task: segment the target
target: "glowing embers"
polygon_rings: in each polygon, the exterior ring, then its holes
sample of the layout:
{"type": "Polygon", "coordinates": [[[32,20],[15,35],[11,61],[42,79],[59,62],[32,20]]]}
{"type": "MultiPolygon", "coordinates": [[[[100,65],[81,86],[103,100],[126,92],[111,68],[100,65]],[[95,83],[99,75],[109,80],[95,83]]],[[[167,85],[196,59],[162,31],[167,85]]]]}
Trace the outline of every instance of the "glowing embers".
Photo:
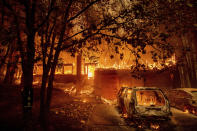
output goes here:
{"type": "Polygon", "coordinates": [[[156,130],[160,128],[160,125],[157,123],[150,123],[150,128],[156,130]]]}
{"type": "Polygon", "coordinates": [[[91,103],[84,103],[81,101],[72,101],[65,103],[66,104],[61,107],[55,108],[50,109],[50,114],[52,117],[53,118],[57,119],[57,117],[62,119],[62,124],[67,124],[72,126],[73,127],[83,127],[79,129],[84,129],[84,127],[85,123],[86,125],[90,117],[92,112],[93,112],[95,105],[91,103]]]}
{"type": "Polygon", "coordinates": [[[189,113],[189,110],[188,109],[184,109],[184,113],[189,113]]]}
{"type": "Polygon", "coordinates": [[[100,98],[103,103],[111,105],[115,105],[117,102],[117,100],[113,100],[107,99],[103,97],[100,98]]]}
{"type": "Polygon", "coordinates": [[[140,91],[136,91],[137,103],[137,105],[142,106],[165,106],[165,101],[164,97],[160,91],[150,90],[138,90],[140,91]]]}
{"type": "Polygon", "coordinates": [[[141,129],[144,130],[160,130],[162,128],[161,125],[161,120],[160,122],[158,121],[147,120],[149,119],[145,120],[135,120],[128,124],[131,126],[137,127],[137,128],[141,130],[141,129]]]}
{"type": "Polygon", "coordinates": [[[191,113],[196,115],[196,113],[195,109],[192,109],[191,113]]]}
{"type": "Polygon", "coordinates": [[[83,104],[84,103],[88,102],[87,99],[83,98],[85,99],[82,99],[83,104]]]}
{"type": "Polygon", "coordinates": [[[90,96],[93,92],[94,91],[94,87],[89,85],[84,85],[86,86],[83,86],[80,92],[80,95],[90,96]]]}
{"type": "Polygon", "coordinates": [[[64,89],[64,92],[68,95],[72,95],[76,94],[76,87],[74,85],[68,88],[64,89]]]}
{"type": "Polygon", "coordinates": [[[127,117],[128,119],[128,116],[125,112],[124,114],[123,112],[122,117],[126,119],[127,117]]]}
{"type": "Polygon", "coordinates": [[[196,115],[197,115],[197,111],[196,111],[195,107],[188,106],[184,106],[184,110],[183,108],[184,113],[190,113],[196,115]]]}

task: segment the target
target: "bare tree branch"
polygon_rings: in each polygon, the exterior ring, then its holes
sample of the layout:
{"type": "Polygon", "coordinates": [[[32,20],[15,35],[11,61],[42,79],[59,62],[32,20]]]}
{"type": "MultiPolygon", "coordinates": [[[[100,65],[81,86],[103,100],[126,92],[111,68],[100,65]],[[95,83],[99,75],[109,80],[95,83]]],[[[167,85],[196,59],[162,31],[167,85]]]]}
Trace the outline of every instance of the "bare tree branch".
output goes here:
{"type": "Polygon", "coordinates": [[[69,21],[67,21],[68,23],[76,18],[84,12],[90,7],[97,2],[101,0],[96,0],[90,3],[84,8],[80,11],[74,16],[67,20],[69,21]]]}
{"type": "Polygon", "coordinates": [[[40,29],[40,27],[42,27],[46,22],[49,18],[51,14],[54,9],[53,5],[54,5],[55,0],[52,0],[51,5],[50,3],[50,8],[47,14],[47,15],[43,21],[39,24],[35,30],[36,30],[36,31],[40,29]]]}

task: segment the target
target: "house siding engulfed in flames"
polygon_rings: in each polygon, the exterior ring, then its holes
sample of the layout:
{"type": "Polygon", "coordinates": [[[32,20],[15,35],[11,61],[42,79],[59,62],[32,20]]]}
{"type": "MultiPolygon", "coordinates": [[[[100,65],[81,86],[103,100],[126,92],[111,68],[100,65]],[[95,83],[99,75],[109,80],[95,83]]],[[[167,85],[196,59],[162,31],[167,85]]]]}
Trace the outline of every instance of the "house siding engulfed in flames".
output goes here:
{"type": "Polygon", "coordinates": [[[147,71],[148,72],[143,72],[143,78],[139,79],[137,79],[131,75],[135,74],[130,72],[132,71],[128,70],[122,70],[104,69],[99,69],[95,71],[95,77],[94,81],[95,89],[95,94],[97,95],[111,100],[116,99],[117,95],[118,92],[121,87],[135,87],[133,86],[139,87],[137,86],[156,87],[160,88],[165,92],[169,91],[168,90],[168,89],[177,87],[180,85],[179,78],[177,78],[176,74],[175,76],[176,72],[165,71],[163,72],[157,72],[153,70],[147,71]]]}

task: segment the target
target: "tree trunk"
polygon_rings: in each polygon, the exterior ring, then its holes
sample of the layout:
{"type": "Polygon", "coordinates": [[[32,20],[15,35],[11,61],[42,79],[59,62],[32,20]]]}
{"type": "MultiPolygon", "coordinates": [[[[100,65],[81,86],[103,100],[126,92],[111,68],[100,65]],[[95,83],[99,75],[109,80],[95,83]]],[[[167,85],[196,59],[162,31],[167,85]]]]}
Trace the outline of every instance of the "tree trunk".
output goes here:
{"type": "Polygon", "coordinates": [[[76,95],[79,95],[81,90],[81,81],[82,83],[81,78],[81,71],[82,67],[81,69],[82,59],[81,55],[80,53],[77,57],[77,77],[76,90],[76,95]]]}
{"type": "Polygon", "coordinates": [[[46,94],[46,86],[48,77],[48,73],[47,72],[43,70],[42,81],[41,89],[40,94],[40,121],[43,122],[44,125],[45,119],[45,102],[46,98],[45,100],[46,94]]]}
{"type": "Polygon", "coordinates": [[[22,93],[23,101],[23,112],[24,118],[25,130],[32,130],[32,126],[34,125],[31,124],[32,118],[32,114],[33,98],[33,72],[34,60],[34,56],[33,53],[28,53],[30,54],[26,59],[25,61],[23,58],[23,68],[22,66],[23,70],[23,77],[24,75],[23,80],[24,78],[23,85],[23,89],[24,89],[22,93]],[[32,54],[33,56],[31,56],[32,54]]]}
{"type": "Polygon", "coordinates": [[[32,33],[32,32],[28,35],[27,40],[27,47],[24,58],[22,60],[22,67],[24,78],[23,88],[24,88],[22,95],[23,99],[23,106],[25,130],[32,130],[33,126],[31,123],[32,119],[32,115],[33,97],[33,73],[34,63],[35,49],[34,44],[35,33],[32,33]]]}
{"type": "Polygon", "coordinates": [[[6,52],[6,53],[1,60],[0,69],[1,71],[1,69],[5,63],[6,60],[9,54],[11,46],[11,44],[9,44],[7,49],[6,52]]]}
{"type": "MultiPolygon", "coordinates": [[[[4,78],[4,83],[7,84],[13,84],[11,83],[10,82],[11,76],[11,72],[13,65],[12,67],[13,62],[12,58],[13,59],[14,48],[12,44],[11,46],[10,48],[11,48],[9,53],[8,51],[8,57],[9,55],[7,67],[6,74],[4,78]]],[[[15,43],[11,43],[13,44],[15,43]]]]}
{"type": "Polygon", "coordinates": [[[47,91],[47,95],[46,108],[47,113],[49,113],[51,102],[52,97],[53,83],[54,78],[55,74],[55,71],[51,71],[49,78],[49,81],[47,91]]]}
{"type": "Polygon", "coordinates": [[[197,62],[196,58],[197,58],[196,52],[197,52],[195,43],[196,43],[195,33],[191,32],[186,35],[181,37],[181,41],[182,45],[180,45],[184,47],[184,48],[188,47],[192,50],[191,51],[187,51],[183,54],[182,59],[183,57],[183,66],[182,64],[179,68],[179,71],[181,83],[181,87],[188,88],[195,88],[197,83],[197,62]]]}
{"type": "Polygon", "coordinates": [[[10,60],[14,58],[12,58],[13,56],[9,58],[9,63],[7,65],[6,76],[5,74],[4,83],[6,83],[12,85],[14,81],[14,75],[17,68],[17,65],[19,58],[20,57],[16,56],[15,61],[10,60]]]}
{"type": "Polygon", "coordinates": [[[15,59],[17,60],[13,63],[13,67],[10,73],[10,80],[9,81],[12,85],[14,81],[15,80],[14,75],[16,71],[17,67],[18,68],[17,64],[18,62],[18,58],[15,59]]]}
{"type": "MultiPolygon", "coordinates": [[[[71,6],[72,2],[72,0],[70,0],[69,3],[69,4],[66,10],[65,16],[63,22],[63,26],[61,30],[60,35],[57,46],[54,57],[53,62],[51,62],[52,58],[53,55],[51,55],[53,54],[49,55],[49,59],[47,65],[48,65],[49,63],[49,67],[47,66],[48,70],[49,69],[48,72],[51,68],[50,74],[48,80],[49,78],[47,92],[46,106],[46,110],[44,110],[46,114],[47,113],[48,115],[49,111],[52,97],[53,83],[55,72],[56,66],[58,62],[59,55],[60,53],[63,40],[65,33],[66,28],[66,24],[65,22],[67,21],[69,14],[69,10],[71,6]]],[[[52,50],[50,52],[52,51],[53,53],[53,47],[51,48],[52,50]]],[[[55,43],[53,42],[52,42],[53,44],[55,43]]]]}
{"type": "MultiPolygon", "coordinates": [[[[54,62],[53,62],[49,78],[49,82],[47,90],[47,97],[46,106],[47,114],[49,112],[50,108],[51,101],[52,97],[53,83],[55,74],[55,70],[57,65],[60,52],[60,51],[57,47],[57,50],[54,57],[54,62]]],[[[59,45],[58,47],[60,47],[59,45]]]]}
{"type": "Polygon", "coordinates": [[[11,69],[11,64],[9,62],[7,65],[6,74],[3,81],[4,84],[11,84],[8,82],[10,79],[10,69],[11,71],[10,67],[11,69]]]}

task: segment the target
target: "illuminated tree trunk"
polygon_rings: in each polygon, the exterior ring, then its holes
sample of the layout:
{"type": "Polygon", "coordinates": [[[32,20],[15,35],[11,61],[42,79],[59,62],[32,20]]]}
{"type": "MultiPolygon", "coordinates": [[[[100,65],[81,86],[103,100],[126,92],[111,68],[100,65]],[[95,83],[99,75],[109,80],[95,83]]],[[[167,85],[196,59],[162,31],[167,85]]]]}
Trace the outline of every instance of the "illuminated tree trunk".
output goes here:
{"type": "Polygon", "coordinates": [[[58,63],[59,53],[60,55],[60,48],[62,43],[64,32],[65,34],[66,25],[65,25],[61,33],[60,39],[58,44],[57,49],[54,56],[54,60],[51,67],[51,72],[50,72],[48,85],[47,92],[46,107],[46,113],[47,113],[49,112],[52,98],[53,84],[54,79],[55,75],[55,71],[58,63]]]}
{"type": "Polygon", "coordinates": [[[77,57],[77,77],[76,90],[76,95],[80,95],[79,94],[81,90],[81,84],[82,80],[81,82],[82,78],[81,80],[82,76],[81,73],[82,69],[81,71],[82,67],[81,69],[82,65],[82,58],[81,54],[78,54],[77,57]]]}
{"type": "Polygon", "coordinates": [[[181,82],[181,87],[186,88],[196,88],[197,80],[197,48],[196,46],[197,40],[196,38],[197,36],[195,32],[194,33],[190,33],[183,37],[182,38],[182,43],[183,47],[189,48],[192,51],[189,51],[183,54],[183,65],[178,67],[179,71],[180,78],[181,82]]]}
{"type": "Polygon", "coordinates": [[[11,49],[9,49],[10,51],[8,53],[8,57],[9,55],[8,60],[6,74],[4,78],[4,83],[7,84],[12,84],[14,80],[14,76],[16,68],[17,68],[17,64],[19,59],[19,57],[16,53],[16,46],[14,42],[9,44],[11,45],[10,46],[8,45],[10,47],[7,47],[11,49]]]}
{"type": "Polygon", "coordinates": [[[191,77],[192,81],[191,86],[194,88],[196,88],[197,82],[197,31],[196,31],[194,32],[193,33],[193,38],[192,36],[193,40],[192,42],[191,45],[192,43],[191,48],[192,48],[191,57],[190,56],[191,60],[191,67],[189,68],[192,68],[191,77]]]}
{"type": "Polygon", "coordinates": [[[11,44],[9,44],[7,48],[6,53],[1,60],[0,69],[1,71],[1,69],[5,64],[5,62],[9,54],[11,48],[11,44]]]}
{"type": "Polygon", "coordinates": [[[47,91],[47,97],[46,104],[46,108],[47,114],[49,112],[51,103],[52,96],[53,84],[55,74],[55,70],[57,63],[55,64],[54,62],[54,66],[52,68],[50,73],[48,86],[47,91]]]}
{"type": "MultiPolygon", "coordinates": [[[[14,80],[14,75],[17,68],[17,65],[19,58],[20,57],[16,56],[14,61],[10,60],[9,61],[7,65],[7,67],[6,74],[4,79],[4,83],[11,84],[13,84],[14,80]]],[[[13,59],[12,57],[11,59],[13,59]]]]}
{"type": "MultiPolygon", "coordinates": [[[[1,59],[0,63],[1,61],[0,66],[0,72],[5,63],[5,61],[8,55],[10,50],[11,44],[8,44],[7,48],[6,53],[3,57],[2,59],[1,57],[1,59]]],[[[5,14],[4,10],[4,6],[3,5],[1,12],[1,26],[4,26],[4,18],[5,14]]]]}
{"type": "Polygon", "coordinates": [[[41,86],[40,97],[40,116],[39,116],[42,123],[43,121],[42,125],[45,121],[45,100],[46,92],[45,94],[46,90],[46,86],[48,77],[48,73],[47,73],[45,68],[43,68],[42,82],[41,86]]]}

